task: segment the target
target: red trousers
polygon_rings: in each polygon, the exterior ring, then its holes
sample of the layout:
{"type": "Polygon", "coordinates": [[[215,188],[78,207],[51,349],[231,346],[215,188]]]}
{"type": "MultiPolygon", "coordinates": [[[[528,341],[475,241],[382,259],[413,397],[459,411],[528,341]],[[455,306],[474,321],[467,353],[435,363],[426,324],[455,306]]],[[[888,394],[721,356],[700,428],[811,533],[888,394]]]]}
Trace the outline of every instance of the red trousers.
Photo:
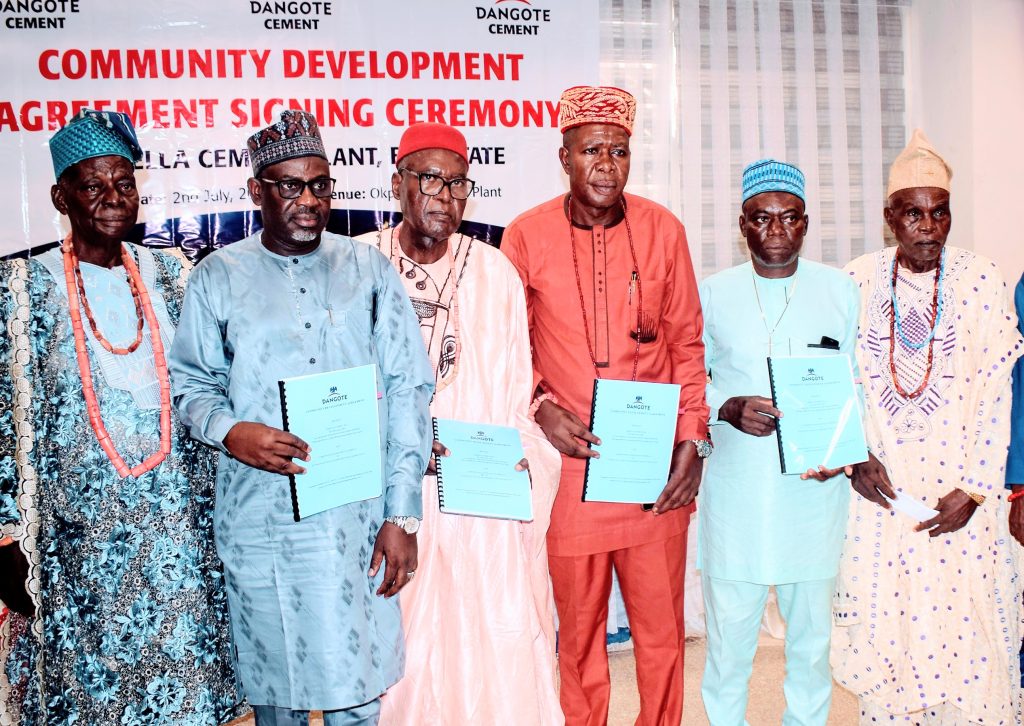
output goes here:
{"type": "Polygon", "coordinates": [[[606,626],[613,565],[618,576],[634,644],[641,709],[636,726],[680,726],[683,711],[684,603],[683,597],[687,541],[685,533],[666,540],[597,554],[565,557],[548,556],[559,622],[560,699],[567,726],[606,726],[608,715],[610,684],[606,646],[606,626]]]}

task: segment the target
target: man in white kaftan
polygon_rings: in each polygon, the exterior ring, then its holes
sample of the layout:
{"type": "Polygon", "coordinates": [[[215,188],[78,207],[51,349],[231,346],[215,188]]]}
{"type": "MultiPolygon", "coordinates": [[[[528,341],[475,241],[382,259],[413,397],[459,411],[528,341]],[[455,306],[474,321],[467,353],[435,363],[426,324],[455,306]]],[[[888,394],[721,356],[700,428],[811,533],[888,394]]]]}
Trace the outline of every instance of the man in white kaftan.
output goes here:
{"type": "Polygon", "coordinates": [[[864,386],[870,460],[854,468],[853,496],[837,591],[832,661],[836,680],[860,698],[861,724],[883,723],[999,726],[1020,723],[1021,688],[1017,652],[1020,646],[1021,594],[1014,562],[1020,547],[1009,535],[1004,475],[1010,420],[1010,374],[1022,345],[1011,300],[998,268],[989,260],[945,244],[951,225],[949,167],[918,130],[891,169],[885,219],[899,244],[853,260],[846,268],[860,289],[862,305],[856,352],[864,386]],[[888,502],[898,492],[939,512],[922,522],[892,509],[888,502]]]}
{"type": "Polygon", "coordinates": [[[473,182],[468,179],[468,149],[462,132],[443,124],[425,123],[411,126],[401,138],[392,186],[404,214],[400,226],[363,236],[392,261],[419,317],[421,333],[435,373],[436,387],[430,410],[434,417],[519,428],[531,475],[534,519],[529,522],[441,513],[437,481],[432,471],[423,480],[423,526],[419,533],[419,565],[416,578],[402,593],[402,618],[407,637],[406,676],[384,697],[382,724],[530,724],[556,726],[563,722],[556,689],[553,601],[548,571],[546,535],[562,460],[529,415],[533,386],[525,296],[518,273],[505,256],[485,242],[457,232],[473,182]]]}

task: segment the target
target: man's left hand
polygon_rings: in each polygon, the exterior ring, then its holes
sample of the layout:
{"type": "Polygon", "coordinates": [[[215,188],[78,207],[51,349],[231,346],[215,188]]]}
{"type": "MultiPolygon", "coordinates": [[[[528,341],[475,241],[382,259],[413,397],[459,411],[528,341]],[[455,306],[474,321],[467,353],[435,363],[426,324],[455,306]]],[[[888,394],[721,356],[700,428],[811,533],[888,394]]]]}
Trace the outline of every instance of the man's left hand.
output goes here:
{"type": "Polygon", "coordinates": [[[964,492],[959,489],[955,489],[939,499],[935,508],[938,512],[938,515],[917,525],[915,531],[928,530],[931,537],[935,537],[942,534],[954,532],[965,526],[979,505],[964,492]]]}
{"type": "Polygon", "coordinates": [[[693,501],[697,494],[701,480],[703,465],[703,461],[697,454],[696,447],[692,441],[682,441],[676,445],[673,452],[668,482],[652,509],[655,514],[661,514],[689,504],[693,501]]]}
{"type": "Polygon", "coordinates": [[[399,527],[386,521],[381,527],[377,535],[372,555],[369,576],[375,577],[384,559],[385,566],[383,581],[375,594],[388,598],[394,596],[412,579],[417,567],[417,539],[415,534],[408,534],[399,527]]]}

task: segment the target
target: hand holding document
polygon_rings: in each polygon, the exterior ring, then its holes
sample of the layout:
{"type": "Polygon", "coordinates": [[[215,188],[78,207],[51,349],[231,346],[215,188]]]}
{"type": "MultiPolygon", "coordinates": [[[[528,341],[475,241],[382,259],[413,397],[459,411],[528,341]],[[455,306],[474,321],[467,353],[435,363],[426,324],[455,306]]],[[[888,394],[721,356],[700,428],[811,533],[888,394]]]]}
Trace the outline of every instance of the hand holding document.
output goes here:
{"type": "Polygon", "coordinates": [[[381,496],[383,489],[376,376],[376,366],[371,365],[279,380],[284,428],[307,442],[312,450],[305,474],[290,475],[294,521],[331,508],[381,496]]]}
{"type": "Polygon", "coordinates": [[[436,457],[438,495],[441,511],[447,514],[457,514],[529,521],[533,519],[531,484],[529,471],[516,468],[523,458],[523,449],[519,431],[515,428],[434,418],[435,441],[442,441],[449,454],[436,457]]]}
{"type": "Polygon", "coordinates": [[[865,435],[849,357],[845,355],[770,357],[768,363],[773,405],[784,413],[784,418],[775,419],[782,474],[801,474],[820,465],[832,469],[868,460],[865,435]]]}
{"type": "Polygon", "coordinates": [[[590,429],[602,442],[598,448],[601,457],[587,460],[583,500],[592,501],[645,504],[656,502],[667,483],[678,414],[680,386],[673,384],[597,379],[595,385],[590,429]]]}

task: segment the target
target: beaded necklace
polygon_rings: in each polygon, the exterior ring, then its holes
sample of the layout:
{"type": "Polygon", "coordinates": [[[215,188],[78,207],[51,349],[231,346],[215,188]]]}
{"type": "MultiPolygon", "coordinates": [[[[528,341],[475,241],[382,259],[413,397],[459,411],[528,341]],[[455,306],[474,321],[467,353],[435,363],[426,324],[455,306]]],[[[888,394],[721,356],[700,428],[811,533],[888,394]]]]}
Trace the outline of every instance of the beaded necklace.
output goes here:
{"type": "MultiPolygon", "coordinates": [[[[471,239],[459,233],[459,245],[454,255],[452,249],[452,235],[446,245],[446,252],[449,269],[445,281],[438,289],[438,304],[442,306],[445,291],[450,281],[452,285],[448,307],[451,312],[451,322],[455,345],[451,372],[442,379],[440,361],[445,355],[442,336],[441,347],[438,353],[438,363],[435,369],[435,386],[434,396],[453,382],[458,373],[458,367],[462,350],[462,338],[460,330],[460,314],[458,298],[458,288],[467,265],[464,259],[462,270],[456,273],[456,256],[461,250],[464,243],[471,239]]],[[[400,225],[390,229],[388,257],[394,265],[396,255],[401,255],[426,271],[423,265],[414,262],[401,250],[400,241],[396,234],[400,225]]],[[[378,231],[378,249],[382,249],[382,236],[385,230],[378,231]]]]}
{"type": "MultiPolygon", "coordinates": [[[[636,328],[636,341],[631,380],[635,381],[637,377],[641,337],[641,324],[643,312],[643,299],[642,286],[634,244],[628,217],[625,199],[621,197],[620,201],[623,212],[623,220],[625,225],[633,267],[631,282],[635,282],[638,295],[638,302],[636,328]]],[[[570,193],[567,198],[570,238],[570,243],[574,268],[588,351],[597,377],[601,378],[600,372],[590,334],[589,322],[585,304],[575,245],[574,228],[572,214],[572,198],[570,193]]]]}
{"type": "Polygon", "coordinates": [[[923,340],[917,343],[910,341],[903,330],[896,291],[896,285],[898,273],[897,264],[899,257],[898,249],[894,256],[891,273],[891,300],[895,327],[902,343],[912,349],[919,350],[930,344],[936,334],[943,310],[943,294],[945,263],[945,248],[940,252],[940,262],[936,269],[935,286],[932,305],[932,324],[928,336],[923,340]]]}
{"type": "MultiPolygon", "coordinates": [[[[93,334],[98,343],[109,352],[116,355],[126,355],[135,351],[141,343],[143,338],[144,315],[142,307],[139,289],[135,279],[129,274],[128,281],[134,304],[137,317],[137,328],[135,340],[126,347],[115,347],[103,336],[99,330],[88,302],[83,278],[78,257],[72,245],[65,253],[65,258],[70,258],[77,286],[77,292],[76,296],[80,301],[93,334]]],[[[122,261],[127,253],[122,244],[122,261]]]]}
{"type": "Polygon", "coordinates": [[[96,338],[106,350],[117,355],[126,355],[136,349],[141,341],[141,326],[138,341],[128,349],[114,348],[100,335],[87,304],[84,287],[78,286],[81,275],[78,260],[73,248],[72,235],[68,234],[62,248],[70,317],[74,335],[76,355],[89,421],[99,444],[121,478],[139,477],[157,467],[171,451],[170,399],[169,375],[158,324],[149,295],[133,258],[125,245],[121,245],[121,256],[137,306],[150,328],[155,367],[160,387],[160,448],[135,467],[129,467],[117,451],[104,425],[93,383],[80,306],[80,298],[96,338]]]}
{"type": "Polygon", "coordinates": [[[891,305],[890,326],[889,364],[893,384],[898,394],[907,399],[913,399],[921,395],[927,386],[932,371],[934,359],[934,341],[942,313],[942,293],[945,269],[945,248],[941,252],[939,264],[936,268],[933,284],[933,292],[930,316],[931,320],[931,328],[927,337],[919,343],[910,342],[903,331],[896,291],[898,275],[899,250],[897,249],[893,259],[890,283],[891,305]],[[922,380],[916,389],[910,392],[906,391],[899,382],[895,362],[895,343],[897,334],[903,344],[917,351],[928,345],[926,369],[922,380]]]}

